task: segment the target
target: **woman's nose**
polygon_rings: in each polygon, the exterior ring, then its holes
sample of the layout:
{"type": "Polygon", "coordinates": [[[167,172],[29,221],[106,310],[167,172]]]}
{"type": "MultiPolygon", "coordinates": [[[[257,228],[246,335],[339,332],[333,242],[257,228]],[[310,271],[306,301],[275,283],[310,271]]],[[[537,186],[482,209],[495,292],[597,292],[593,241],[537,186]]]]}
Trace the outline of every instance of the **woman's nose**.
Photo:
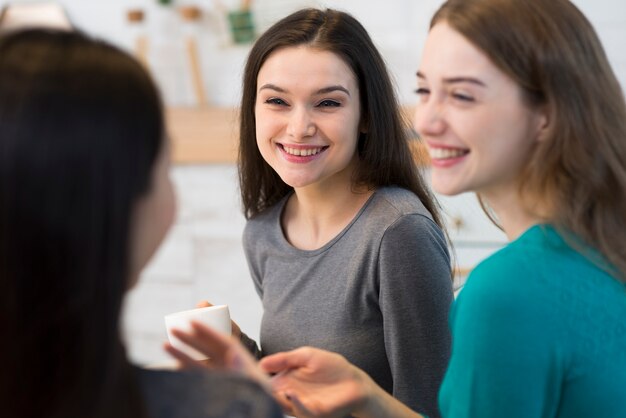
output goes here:
{"type": "Polygon", "coordinates": [[[416,132],[421,136],[435,136],[441,134],[445,129],[446,124],[443,111],[442,105],[433,101],[423,103],[419,103],[416,107],[414,115],[414,121],[413,125],[416,132]]]}
{"type": "Polygon", "coordinates": [[[287,129],[287,135],[296,139],[313,136],[316,131],[315,123],[308,110],[302,107],[299,107],[290,112],[287,129]]]}

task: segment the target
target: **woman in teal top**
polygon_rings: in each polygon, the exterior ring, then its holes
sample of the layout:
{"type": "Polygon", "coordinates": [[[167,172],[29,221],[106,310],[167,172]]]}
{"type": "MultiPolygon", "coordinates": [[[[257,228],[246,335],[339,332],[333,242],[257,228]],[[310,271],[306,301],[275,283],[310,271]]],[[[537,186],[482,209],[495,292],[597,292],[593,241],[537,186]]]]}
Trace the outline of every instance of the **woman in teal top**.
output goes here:
{"type": "MultiPolygon", "coordinates": [[[[567,418],[595,416],[609,418],[626,417],[626,244],[626,107],[621,89],[591,24],[569,0],[448,0],[434,16],[418,73],[418,101],[414,126],[430,150],[433,186],[439,193],[453,195],[474,190],[513,242],[474,269],[449,316],[453,334],[452,356],[439,396],[441,415],[450,418],[532,417],[567,418]]],[[[301,416],[419,417],[378,387],[363,373],[340,356],[308,347],[263,358],[261,368],[276,375],[271,380],[278,399],[301,416]]],[[[230,359],[238,357],[238,347],[230,346],[230,359]]]]}
{"type": "Polygon", "coordinates": [[[454,332],[453,356],[440,393],[440,403],[444,417],[625,417],[624,401],[626,374],[626,295],[624,284],[612,277],[575,249],[550,225],[534,225],[512,243],[479,265],[473,272],[452,310],[450,321],[454,332]]]}

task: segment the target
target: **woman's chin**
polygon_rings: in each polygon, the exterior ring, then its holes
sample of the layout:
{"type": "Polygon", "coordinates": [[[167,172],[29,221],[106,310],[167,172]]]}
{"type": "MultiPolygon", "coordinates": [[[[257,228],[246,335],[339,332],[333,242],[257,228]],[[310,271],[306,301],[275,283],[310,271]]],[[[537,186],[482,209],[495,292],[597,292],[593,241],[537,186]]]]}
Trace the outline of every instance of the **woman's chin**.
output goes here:
{"type": "Polygon", "coordinates": [[[458,184],[454,184],[448,181],[439,181],[435,178],[433,178],[432,185],[434,191],[438,194],[448,196],[453,196],[458,195],[467,191],[462,186],[461,188],[458,184]]]}

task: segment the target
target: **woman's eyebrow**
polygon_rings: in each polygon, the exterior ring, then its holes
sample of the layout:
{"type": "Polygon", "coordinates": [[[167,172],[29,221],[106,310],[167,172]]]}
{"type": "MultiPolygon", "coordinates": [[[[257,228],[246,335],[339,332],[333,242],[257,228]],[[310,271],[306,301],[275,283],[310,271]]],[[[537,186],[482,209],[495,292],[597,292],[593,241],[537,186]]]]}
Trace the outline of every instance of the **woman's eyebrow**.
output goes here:
{"type": "Polygon", "coordinates": [[[345,93],[349,96],[351,96],[349,90],[346,88],[340,85],[332,85],[334,86],[329,86],[318,90],[315,94],[317,95],[330,93],[336,91],[341,91],[345,93]]]}
{"type": "MultiPolygon", "coordinates": [[[[349,96],[351,95],[348,89],[340,85],[334,85],[325,87],[318,90],[313,94],[316,95],[325,94],[336,91],[341,91],[345,93],[349,96]]],[[[289,91],[283,88],[271,83],[263,84],[259,89],[259,91],[266,89],[272,90],[281,93],[289,93],[289,91]]]]}
{"type": "Polygon", "coordinates": [[[456,77],[444,78],[443,82],[446,84],[467,83],[469,83],[484,87],[486,87],[486,84],[477,78],[465,76],[458,76],[460,77],[456,77]]]}
{"type": "Polygon", "coordinates": [[[280,87],[270,83],[266,84],[265,84],[259,88],[259,91],[266,89],[273,90],[282,93],[288,93],[288,91],[280,87]]]}
{"type": "MultiPolygon", "coordinates": [[[[444,78],[443,81],[444,84],[468,83],[474,84],[482,87],[486,87],[486,84],[482,81],[474,77],[466,76],[458,76],[456,77],[452,77],[444,78]]],[[[426,76],[422,72],[418,71],[416,74],[417,77],[421,79],[426,79],[426,76]]]]}

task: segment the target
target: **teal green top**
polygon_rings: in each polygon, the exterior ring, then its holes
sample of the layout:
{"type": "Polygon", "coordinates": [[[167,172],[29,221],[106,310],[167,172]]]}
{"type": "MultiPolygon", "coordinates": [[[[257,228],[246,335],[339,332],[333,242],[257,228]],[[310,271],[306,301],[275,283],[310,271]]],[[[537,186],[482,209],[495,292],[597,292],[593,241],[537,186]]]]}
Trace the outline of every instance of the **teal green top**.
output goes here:
{"type": "Polygon", "coordinates": [[[450,319],[453,336],[452,358],[439,394],[442,416],[446,418],[517,418],[550,417],[567,418],[581,417],[626,418],[626,286],[605,272],[569,246],[552,226],[538,225],[529,229],[515,241],[483,262],[472,272],[452,309],[450,319]]]}

